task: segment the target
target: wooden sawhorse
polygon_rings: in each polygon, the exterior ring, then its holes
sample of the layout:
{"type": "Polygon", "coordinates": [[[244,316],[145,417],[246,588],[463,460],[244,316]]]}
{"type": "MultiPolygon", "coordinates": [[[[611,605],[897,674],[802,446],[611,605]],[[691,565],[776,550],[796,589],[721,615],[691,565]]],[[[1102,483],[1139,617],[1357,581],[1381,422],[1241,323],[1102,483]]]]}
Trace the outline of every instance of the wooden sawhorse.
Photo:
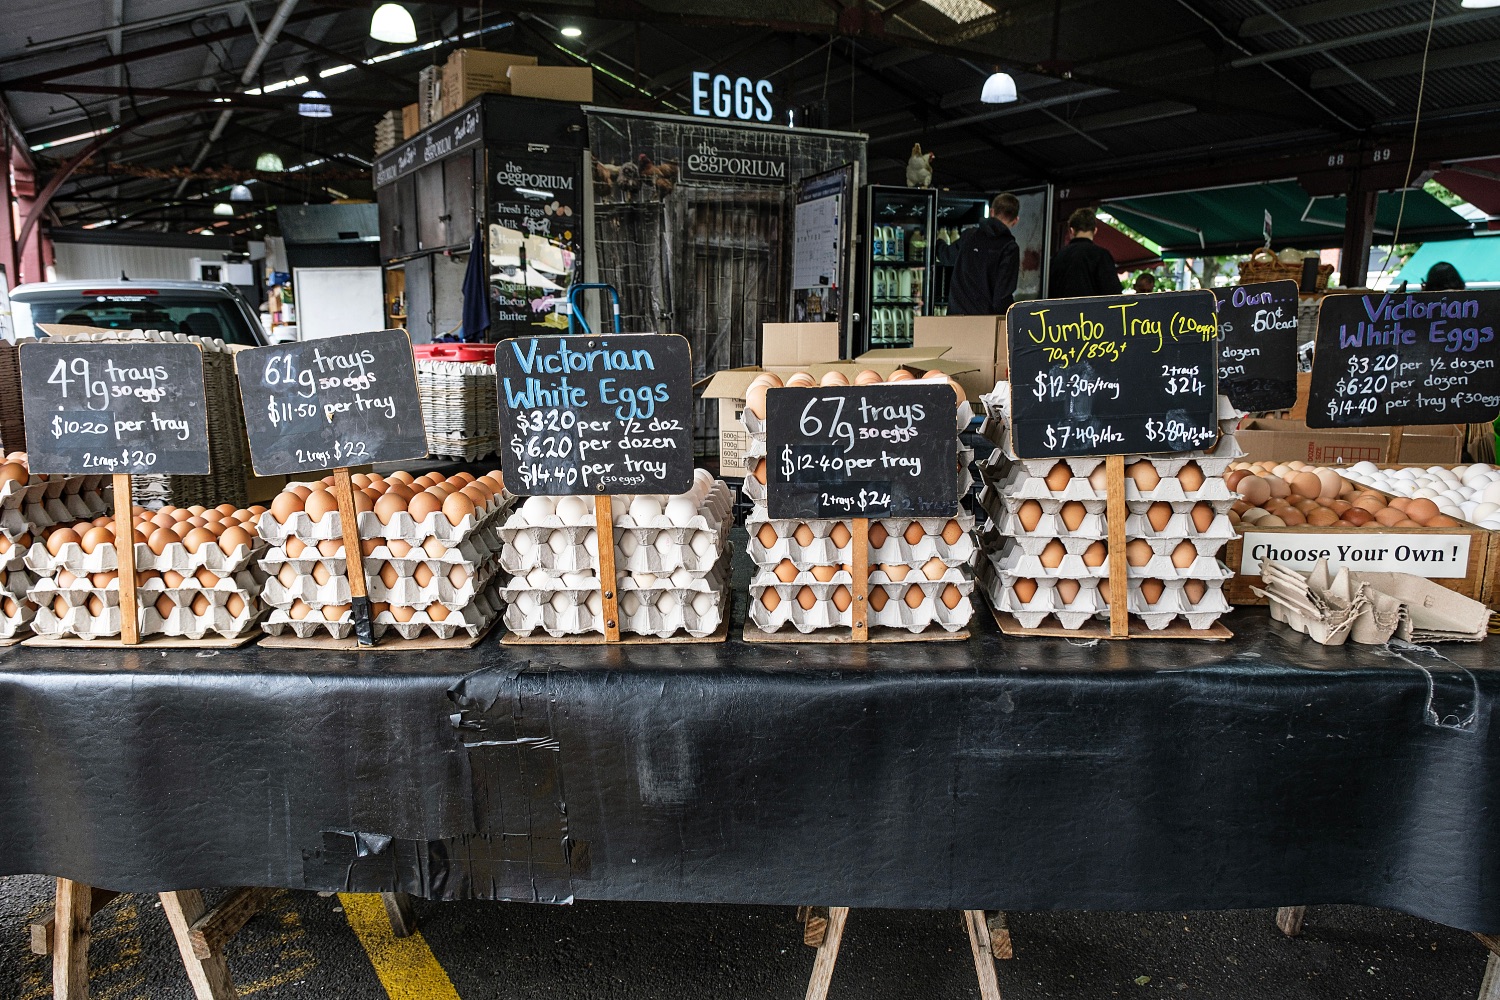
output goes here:
{"type": "MultiPolygon", "coordinates": [[[[818,950],[804,1000],[826,1000],[849,912],[849,907],[799,907],[797,917],[804,926],[804,943],[818,950]]],[[[1010,935],[1004,913],[998,913],[987,919],[984,910],[964,910],[962,916],[967,930],[982,1000],[1001,1000],[994,963],[996,959],[1008,959],[1014,956],[1010,935]]]]}

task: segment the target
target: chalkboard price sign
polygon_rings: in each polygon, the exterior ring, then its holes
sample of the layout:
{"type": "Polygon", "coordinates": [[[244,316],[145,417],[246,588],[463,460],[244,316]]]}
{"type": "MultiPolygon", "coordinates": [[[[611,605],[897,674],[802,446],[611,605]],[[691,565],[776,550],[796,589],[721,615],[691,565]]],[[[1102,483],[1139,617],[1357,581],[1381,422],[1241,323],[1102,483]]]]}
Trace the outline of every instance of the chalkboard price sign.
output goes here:
{"type": "Polygon", "coordinates": [[[525,337],[501,342],[496,352],[502,470],[508,488],[520,495],[543,495],[649,493],[676,495],[691,488],[693,472],[691,361],[688,341],[679,335],[621,334],[595,337],[571,336],[525,337]]]}
{"type": "Polygon", "coordinates": [[[254,471],[260,475],[295,474],[378,462],[407,461],[426,457],[427,447],[410,340],[404,330],[385,330],[239,351],[235,357],[254,471]]]}
{"type": "Polygon", "coordinates": [[[1217,440],[1218,325],[1213,292],[1202,290],[1144,295],[1076,298],[1017,303],[1008,312],[1013,448],[1021,458],[1164,453],[1203,449],[1217,440]]]}
{"type": "Polygon", "coordinates": [[[208,474],[210,467],[202,350],[194,343],[103,343],[47,339],[24,344],[19,351],[30,469],[39,473],[208,474]]]}
{"type": "Polygon", "coordinates": [[[1220,338],[1219,387],[1236,408],[1247,411],[1289,410],[1297,401],[1298,287],[1292,280],[1280,280],[1212,290],[1216,296],[1220,338]]]}
{"type": "Polygon", "coordinates": [[[956,395],[948,384],[913,381],[891,385],[771,389],[767,403],[767,494],[771,518],[837,518],[899,516],[951,516],[957,512],[957,433],[955,427],[956,395]]]}
{"type": "Polygon", "coordinates": [[[1320,305],[1307,420],[1310,427],[1383,426],[1491,422],[1500,410],[1500,344],[1495,337],[1500,325],[1500,290],[1442,292],[1327,295],[1320,305]]]}

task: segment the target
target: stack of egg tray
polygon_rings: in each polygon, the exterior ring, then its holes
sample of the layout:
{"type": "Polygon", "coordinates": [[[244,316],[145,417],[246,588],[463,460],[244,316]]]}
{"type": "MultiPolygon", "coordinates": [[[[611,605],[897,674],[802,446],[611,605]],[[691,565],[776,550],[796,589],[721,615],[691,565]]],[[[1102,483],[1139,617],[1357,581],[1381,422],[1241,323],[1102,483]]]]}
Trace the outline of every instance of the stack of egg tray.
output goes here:
{"type": "Polygon", "coordinates": [[[26,450],[26,441],[20,382],[19,358],[17,346],[0,337],[0,455],[26,450]]]}
{"type": "Polygon", "coordinates": [[[33,622],[36,607],[29,595],[36,582],[35,573],[26,566],[26,558],[31,547],[45,529],[57,524],[91,519],[108,511],[111,477],[107,475],[32,477],[26,485],[12,480],[0,488],[0,640],[9,640],[33,622]]]}
{"type": "Polygon", "coordinates": [[[428,446],[430,454],[471,461],[495,453],[498,446],[496,368],[494,364],[418,359],[416,364],[418,387],[428,446]]]}

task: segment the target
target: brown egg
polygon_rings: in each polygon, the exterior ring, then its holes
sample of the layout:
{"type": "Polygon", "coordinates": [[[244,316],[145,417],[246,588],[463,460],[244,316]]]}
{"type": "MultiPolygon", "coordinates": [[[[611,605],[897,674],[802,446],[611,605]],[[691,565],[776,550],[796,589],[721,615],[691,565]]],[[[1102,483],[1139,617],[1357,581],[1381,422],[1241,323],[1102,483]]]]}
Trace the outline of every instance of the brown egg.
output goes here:
{"type": "Polygon", "coordinates": [[[203,566],[194,575],[194,579],[202,586],[211,590],[218,585],[221,578],[203,566]]]}
{"type": "Polygon", "coordinates": [[[780,598],[776,590],[771,587],[767,587],[760,598],[762,605],[769,611],[773,611],[780,605],[780,598]]]}
{"type": "Polygon", "coordinates": [[[1436,503],[1426,498],[1418,498],[1412,500],[1406,507],[1405,512],[1408,518],[1420,524],[1426,524],[1441,513],[1436,503]]]}
{"type": "Polygon", "coordinates": [[[1281,517],[1269,514],[1255,522],[1255,526],[1259,528],[1285,527],[1286,523],[1281,517]]]}
{"type": "Polygon", "coordinates": [[[1291,485],[1284,480],[1273,476],[1264,479],[1269,489],[1271,496],[1275,498],[1285,498],[1291,495],[1291,485]]]}
{"type": "Polygon", "coordinates": [[[102,616],[105,612],[105,606],[103,600],[97,596],[90,596],[87,600],[86,605],[89,615],[96,618],[102,616]]]}
{"type": "Polygon", "coordinates": [[[91,578],[93,586],[100,589],[105,589],[112,583],[118,579],[118,573],[111,571],[92,574],[91,578]]]}
{"type": "Polygon", "coordinates": [[[1393,507],[1386,507],[1375,512],[1374,517],[1376,522],[1381,525],[1388,526],[1394,526],[1399,522],[1407,519],[1406,515],[1398,509],[1393,507]]]}
{"type": "Polygon", "coordinates": [[[820,385],[825,387],[836,386],[848,386],[850,383],[848,377],[841,372],[836,370],[832,370],[824,374],[820,380],[820,385]]]}
{"type": "Polygon", "coordinates": [[[1236,488],[1248,503],[1254,506],[1258,506],[1263,504],[1272,496],[1269,481],[1257,476],[1248,476],[1240,480],[1236,488]]]}
{"type": "Polygon", "coordinates": [[[1057,595],[1064,605],[1071,605],[1076,599],[1081,589],[1079,581],[1072,579],[1061,579],[1056,582],[1055,587],[1057,595]]]}
{"type": "Polygon", "coordinates": [[[413,571],[413,578],[419,587],[427,587],[433,580],[434,574],[431,568],[425,563],[419,563],[413,571]]]}
{"type": "Polygon", "coordinates": [[[457,526],[467,518],[473,517],[477,513],[475,503],[461,492],[453,492],[444,501],[442,507],[443,514],[450,524],[457,526]]]}
{"type": "Polygon", "coordinates": [[[1055,493],[1065,490],[1072,477],[1071,469],[1066,462],[1058,461],[1047,474],[1044,480],[1049,490],[1055,493]]]}
{"type": "Polygon", "coordinates": [[[330,622],[336,622],[341,620],[350,610],[350,605],[331,605],[325,604],[319,612],[324,620],[330,622]]]}
{"type": "Polygon", "coordinates": [[[447,619],[451,613],[449,609],[439,602],[434,602],[426,608],[428,616],[432,621],[437,622],[443,621],[447,619]]]}
{"type": "Polygon", "coordinates": [[[1088,481],[1092,489],[1097,493],[1101,494],[1107,492],[1108,482],[1108,475],[1106,463],[1101,463],[1089,474],[1088,481]]]}
{"type": "Polygon", "coordinates": [[[1108,550],[1106,543],[1102,540],[1091,543],[1085,550],[1082,556],[1085,565],[1092,567],[1102,566],[1107,558],[1108,550]]]}
{"type": "Polygon", "coordinates": [[[854,380],[854,384],[858,386],[872,385],[882,382],[882,379],[878,372],[867,369],[857,373],[854,380]]]}
{"type": "Polygon", "coordinates": [[[1070,501],[1063,504],[1060,510],[1060,515],[1066,528],[1070,531],[1077,531],[1087,514],[1084,504],[1078,501],[1070,501]]]}
{"type": "Polygon", "coordinates": [[[299,558],[308,547],[303,541],[295,536],[288,536],[285,541],[285,549],[286,555],[290,558],[299,558]]]}
{"type": "Polygon", "coordinates": [[[19,615],[20,611],[20,605],[12,598],[7,597],[0,601],[0,611],[6,618],[13,618],[19,615]]]}
{"type": "Polygon", "coordinates": [[[443,499],[433,492],[425,490],[412,498],[408,505],[408,513],[418,524],[424,524],[431,515],[441,510],[443,506],[443,499]]]}
{"type": "Polygon", "coordinates": [[[1190,461],[1179,470],[1177,477],[1184,491],[1189,492],[1195,492],[1202,488],[1205,481],[1205,475],[1196,462],[1190,461]]]}
{"type": "Polygon", "coordinates": [[[792,582],[796,577],[798,572],[795,566],[790,559],[783,559],[777,565],[774,570],[775,575],[780,582],[787,583],[792,582]]]}
{"type": "Polygon", "coordinates": [[[415,614],[416,609],[408,606],[392,605],[389,609],[395,621],[403,623],[411,621],[415,614]]]}
{"type": "Polygon", "coordinates": [[[422,542],[421,549],[428,555],[435,559],[441,559],[446,555],[449,550],[441,541],[434,537],[429,537],[422,542]]]}
{"type": "Polygon", "coordinates": [[[904,531],[903,537],[909,545],[916,545],[920,543],[925,535],[925,533],[920,523],[916,521],[912,521],[904,531]]]}
{"type": "Polygon", "coordinates": [[[796,598],[798,604],[804,611],[812,609],[817,601],[814,593],[809,586],[804,585],[797,593],[796,598]]]}
{"type": "Polygon", "coordinates": [[[888,602],[889,596],[885,588],[881,587],[872,588],[869,594],[868,600],[871,607],[874,611],[881,612],[888,602]]]}
{"type": "Polygon", "coordinates": [[[1198,557],[1197,550],[1190,541],[1184,540],[1173,549],[1171,556],[1174,567],[1181,569],[1189,567],[1198,557]]]}
{"type": "Polygon", "coordinates": [[[1029,532],[1035,530],[1043,514],[1043,509],[1037,500],[1025,500],[1018,509],[1017,516],[1024,531],[1029,532]]]}
{"type": "Polygon", "coordinates": [[[92,553],[98,547],[102,545],[112,545],[114,541],[113,533],[108,527],[97,526],[89,529],[82,534],[80,541],[81,547],[85,553],[92,553]]]}
{"type": "Polygon", "coordinates": [[[141,588],[149,581],[161,578],[161,574],[157,571],[151,570],[143,570],[136,573],[136,582],[137,588],[141,588]]]}
{"type": "Polygon", "coordinates": [[[1184,582],[1184,593],[1190,605],[1197,605],[1203,600],[1207,591],[1207,585],[1203,580],[1191,579],[1184,582]]]}
{"type": "Polygon", "coordinates": [[[253,547],[253,536],[246,529],[236,526],[231,526],[224,529],[219,538],[219,546],[226,554],[234,552],[241,547],[253,547]]]}
{"type": "Polygon", "coordinates": [[[948,584],[941,593],[940,598],[945,607],[951,610],[955,609],[962,600],[963,596],[957,587],[952,584],[948,584]]]}
{"type": "Polygon", "coordinates": [[[837,549],[841,548],[848,544],[852,539],[852,535],[848,527],[843,522],[836,522],[830,532],[829,537],[837,549]]]}
{"type": "Polygon", "coordinates": [[[403,470],[399,470],[390,474],[386,479],[402,484],[409,484],[414,481],[414,476],[409,471],[403,470]]]}
{"type": "Polygon", "coordinates": [[[764,420],[766,416],[767,392],[771,386],[766,382],[762,382],[757,379],[748,386],[745,391],[745,408],[759,419],[764,420]]]}
{"type": "Polygon", "coordinates": [[[1155,605],[1164,593],[1165,585],[1161,580],[1153,579],[1146,579],[1141,582],[1141,590],[1142,596],[1148,605],[1155,605]]]}
{"type": "Polygon", "coordinates": [[[1142,567],[1148,564],[1153,557],[1153,550],[1147,541],[1138,538],[1128,541],[1126,547],[1126,561],[1130,566],[1142,567]]]}
{"type": "Polygon", "coordinates": [[[888,539],[888,532],[882,522],[874,522],[869,526],[868,535],[869,547],[873,549],[878,549],[884,546],[888,539]]]}
{"type": "Polygon", "coordinates": [[[935,581],[940,579],[947,573],[947,567],[939,557],[931,557],[921,568],[923,575],[930,581],[935,581]]]}
{"type": "Polygon", "coordinates": [[[1059,566],[1066,553],[1065,547],[1059,539],[1052,539],[1040,554],[1040,560],[1045,568],[1055,568],[1059,566]]]}
{"type": "Polygon", "coordinates": [[[1292,476],[1289,485],[1294,492],[1303,496],[1310,497],[1320,495],[1323,487],[1322,480],[1313,472],[1299,472],[1292,476]]]}
{"type": "Polygon", "coordinates": [[[49,532],[46,539],[46,546],[49,553],[56,556],[65,544],[79,544],[81,539],[78,533],[70,528],[62,527],[49,532]]]}
{"type": "Polygon", "coordinates": [[[1030,603],[1039,587],[1035,580],[1028,578],[1019,578],[1013,583],[1013,588],[1016,599],[1022,604],[1030,603]]]}
{"type": "Polygon", "coordinates": [[[1363,509],[1373,515],[1387,506],[1385,500],[1377,495],[1366,493],[1356,498],[1352,505],[1356,508],[1363,509]]]}
{"type": "Polygon", "coordinates": [[[942,533],[942,537],[945,543],[951,546],[957,544],[960,539],[963,535],[963,531],[958,521],[954,520],[950,520],[944,527],[942,533]]]}
{"type": "Polygon", "coordinates": [[[343,543],[342,538],[336,538],[332,539],[325,539],[317,543],[316,547],[318,552],[325,557],[335,557],[343,552],[343,543]]]}
{"type": "Polygon", "coordinates": [[[382,525],[388,525],[394,515],[407,509],[407,501],[397,493],[390,492],[383,495],[375,504],[373,509],[376,516],[382,525]]]}
{"type": "Polygon", "coordinates": [[[320,489],[310,493],[304,502],[304,508],[310,519],[315,522],[319,522],[328,514],[338,510],[338,505],[336,497],[326,490],[320,489]]]}
{"type": "Polygon", "coordinates": [[[412,545],[401,539],[390,539],[386,541],[386,545],[392,556],[399,558],[404,558],[408,556],[412,550],[412,545]]]}
{"type": "Polygon", "coordinates": [[[768,549],[773,548],[779,538],[771,524],[768,522],[761,525],[757,533],[757,539],[763,548],[768,549]]]}
{"type": "Polygon", "coordinates": [[[160,617],[165,620],[170,617],[175,605],[171,598],[164,593],[156,601],[154,605],[155,609],[160,617]]]}
{"type": "Polygon", "coordinates": [[[794,540],[800,545],[805,547],[811,545],[815,539],[814,533],[809,525],[804,523],[798,525],[793,534],[794,540]]]}
{"type": "Polygon", "coordinates": [[[884,572],[887,578],[895,582],[903,582],[911,571],[912,567],[903,563],[880,564],[880,570],[884,572]]]}
{"type": "Polygon", "coordinates": [[[766,482],[766,460],[762,458],[758,460],[753,473],[754,478],[763,486],[766,482]]]}
{"type": "Polygon", "coordinates": [[[811,567],[811,572],[815,580],[822,583],[830,582],[837,571],[837,567],[830,565],[821,565],[811,567]]]}
{"type": "Polygon", "coordinates": [[[1146,513],[1147,519],[1155,531],[1160,532],[1166,529],[1173,515],[1173,511],[1170,503],[1158,501],[1149,506],[1146,513]]]}
{"type": "Polygon", "coordinates": [[[196,553],[205,544],[216,544],[216,536],[206,528],[193,528],[183,539],[184,544],[189,552],[196,553]]]}
{"type": "Polygon", "coordinates": [[[385,587],[389,588],[394,587],[399,579],[399,574],[393,564],[389,562],[382,562],[377,575],[379,579],[385,587]]]}
{"type": "Polygon", "coordinates": [[[322,562],[317,562],[312,569],[311,575],[315,583],[320,586],[327,584],[332,578],[332,573],[328,566],[322,562]]]}
{"type": "Polygon", "coordinates": [[[0,486],[13,481],[23,485],[27,484],[29,477],[29,472],[26,466],[18,462],[6,461],[0,468],[0,486]]]}
{"type": "Polygon", "coordinates": [[[295,599],[288,609],[288,616],[294,620],[302,620],[306,619],[311,610],[309,605],[299,599],[295,599]]]}
{"type": "Polygon", "coordinates": [[[831,596],[832,601],[839,612],[847,611],[852,603],[852,595],[846,586],[841,585],[836,588],[831,596]]]}
{"type": "Polygon", "coordinates": [[[53,600],[52,609],[55,616],[60,619],[64,618],[68,613],[70,609],[66,601],[60,595],[53,600]]]}
{"type": "Polygon", "coordinates": [[[212,604],[207,595],[200,593],[193,600],[190,606],[192,611],[195,615],[200,617],[208,614],[211,609],[212,604]]]}
{"type": "Polygon", "coordinates": [[[1299,526],[1306,523],[1306,518],[1302,513],[1294,508],[1287,507],[1287,509],[1280,511],[1278,515],[1286,526],[1299,526]]]}
{"type": "Polygon", "coordinates": [[[1224,481],[1230,490],[1237,491],[1237,486],[1243,479],[1251,474],[1247,469],[1235,468],[1227,472],[1224,477],[1224,481]]]}
{"type": "Polygon", "coordinates": [[[1321,509],[1321,505],[1317,500],[1309,499],[1296,499],[1294,494],[1294,501],[1291,506],[1298,511],[1305,515],[1315,510],[1321,509]]]}
{"type": "Polygon", "coordinates": [[[470,574],[462,565],[455,565],[448,571],[448,578],[451,585],[460,588],[466,585],[469,579],[470,574]]]}
{"type": "Polygon", "coordinates": [[[1150,460],[1140,459],[1125,469],[1126,475],[1135,482],[1137,489],[1144,493],[1155,489],[1160,481],[1160,475],[1150,460]]]}
{"type": "Polygon", "coordinates": [[[907,370],[898,368],[885,380],[889,383],[892,383],[909,380],[914,380],[916,376],[907,370]]]}
{"type": "Polygon", "coordinates": [[[1408,510],[1408,505],[1412,502],[1412,498],[1402,497],[1393,497],[1388,502],[1388,506],[1395,508],[1404,512],[1408,510]]]}
{"type": "Polygon", "coordinates": [[[817,381],[808,373],[804,371],[798,371],[787,378],[784,384],[787,387],[800,387],[809,388],[817,385],[817,381]]]}
{"type": "Polygon", "coordinates": [[[1214,509],[1209,503],[1200,501],[1192,508],[1190,513],[1195,529],[1201,533],[1209,530],[1215,517],[1214,509]]]}
{"type": "Polygon", "coordinates": [[[907,606],[914,610],[921,606],[925,598],[925,596],[919,586],[913,585],[907,588],[904,597],[904,601],[907,606]]]}
{"type": "Polygon", "coordinates": [[[290,563],[283,565],[276,575],[276,579],[286,588],[291,588],[300,577],[297,571],[290,563]]]}
{"type": "Polygon", "coordinates": [[[278,495],[273,501],[270,508],[271,517],[281,524],[285,524],[296,512],[304,510],[305,504],[299,495],[295,492],[288,490],[278,495]]]}
{"type": "Polygon", "coordinates": [[[1449,515],[1439,514],[1421,523],[1425,526],[1433,528],[1442,527],[1460,527],[1460,522],[1449,515]]]}
{"type": "Polygon", "coordinates": [[[1306,515],[1306,523],[1313,526],[1323,527],[1332,526],[1338,523],[1340,516],[1330,509],[1320,509],[1306,515]]]}

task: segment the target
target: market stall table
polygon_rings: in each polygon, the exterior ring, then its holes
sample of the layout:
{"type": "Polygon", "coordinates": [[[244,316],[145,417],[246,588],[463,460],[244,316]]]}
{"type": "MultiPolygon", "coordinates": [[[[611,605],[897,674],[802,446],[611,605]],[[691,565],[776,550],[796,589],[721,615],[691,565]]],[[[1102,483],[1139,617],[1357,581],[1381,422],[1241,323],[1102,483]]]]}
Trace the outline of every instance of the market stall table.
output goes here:
{"type": "MultiPolygon", "coordinates": [[[[1319,648],[1252,608],[1230,615],[1234,640],[1146,642],[1007,638],[979,617],[971,642],[884,646],[744,645],[735,628],[727,645],[509,648],[492,641],[447,655],[269,650],[54,649],[14,646],[0,651],[0,871],[46,873],[124,892],[239,885],[549,902],[592,899],[981,910],[1231,908],[1349,902],[1393,908],[1474,932],[1500,932],[1497,860],[1500,740],[1490,722],[1500,683],[1483,645],[1423,649],[1319,648]]],[[[733,620],[744,621],[745,589],[738,587],[733,620]]]]}

